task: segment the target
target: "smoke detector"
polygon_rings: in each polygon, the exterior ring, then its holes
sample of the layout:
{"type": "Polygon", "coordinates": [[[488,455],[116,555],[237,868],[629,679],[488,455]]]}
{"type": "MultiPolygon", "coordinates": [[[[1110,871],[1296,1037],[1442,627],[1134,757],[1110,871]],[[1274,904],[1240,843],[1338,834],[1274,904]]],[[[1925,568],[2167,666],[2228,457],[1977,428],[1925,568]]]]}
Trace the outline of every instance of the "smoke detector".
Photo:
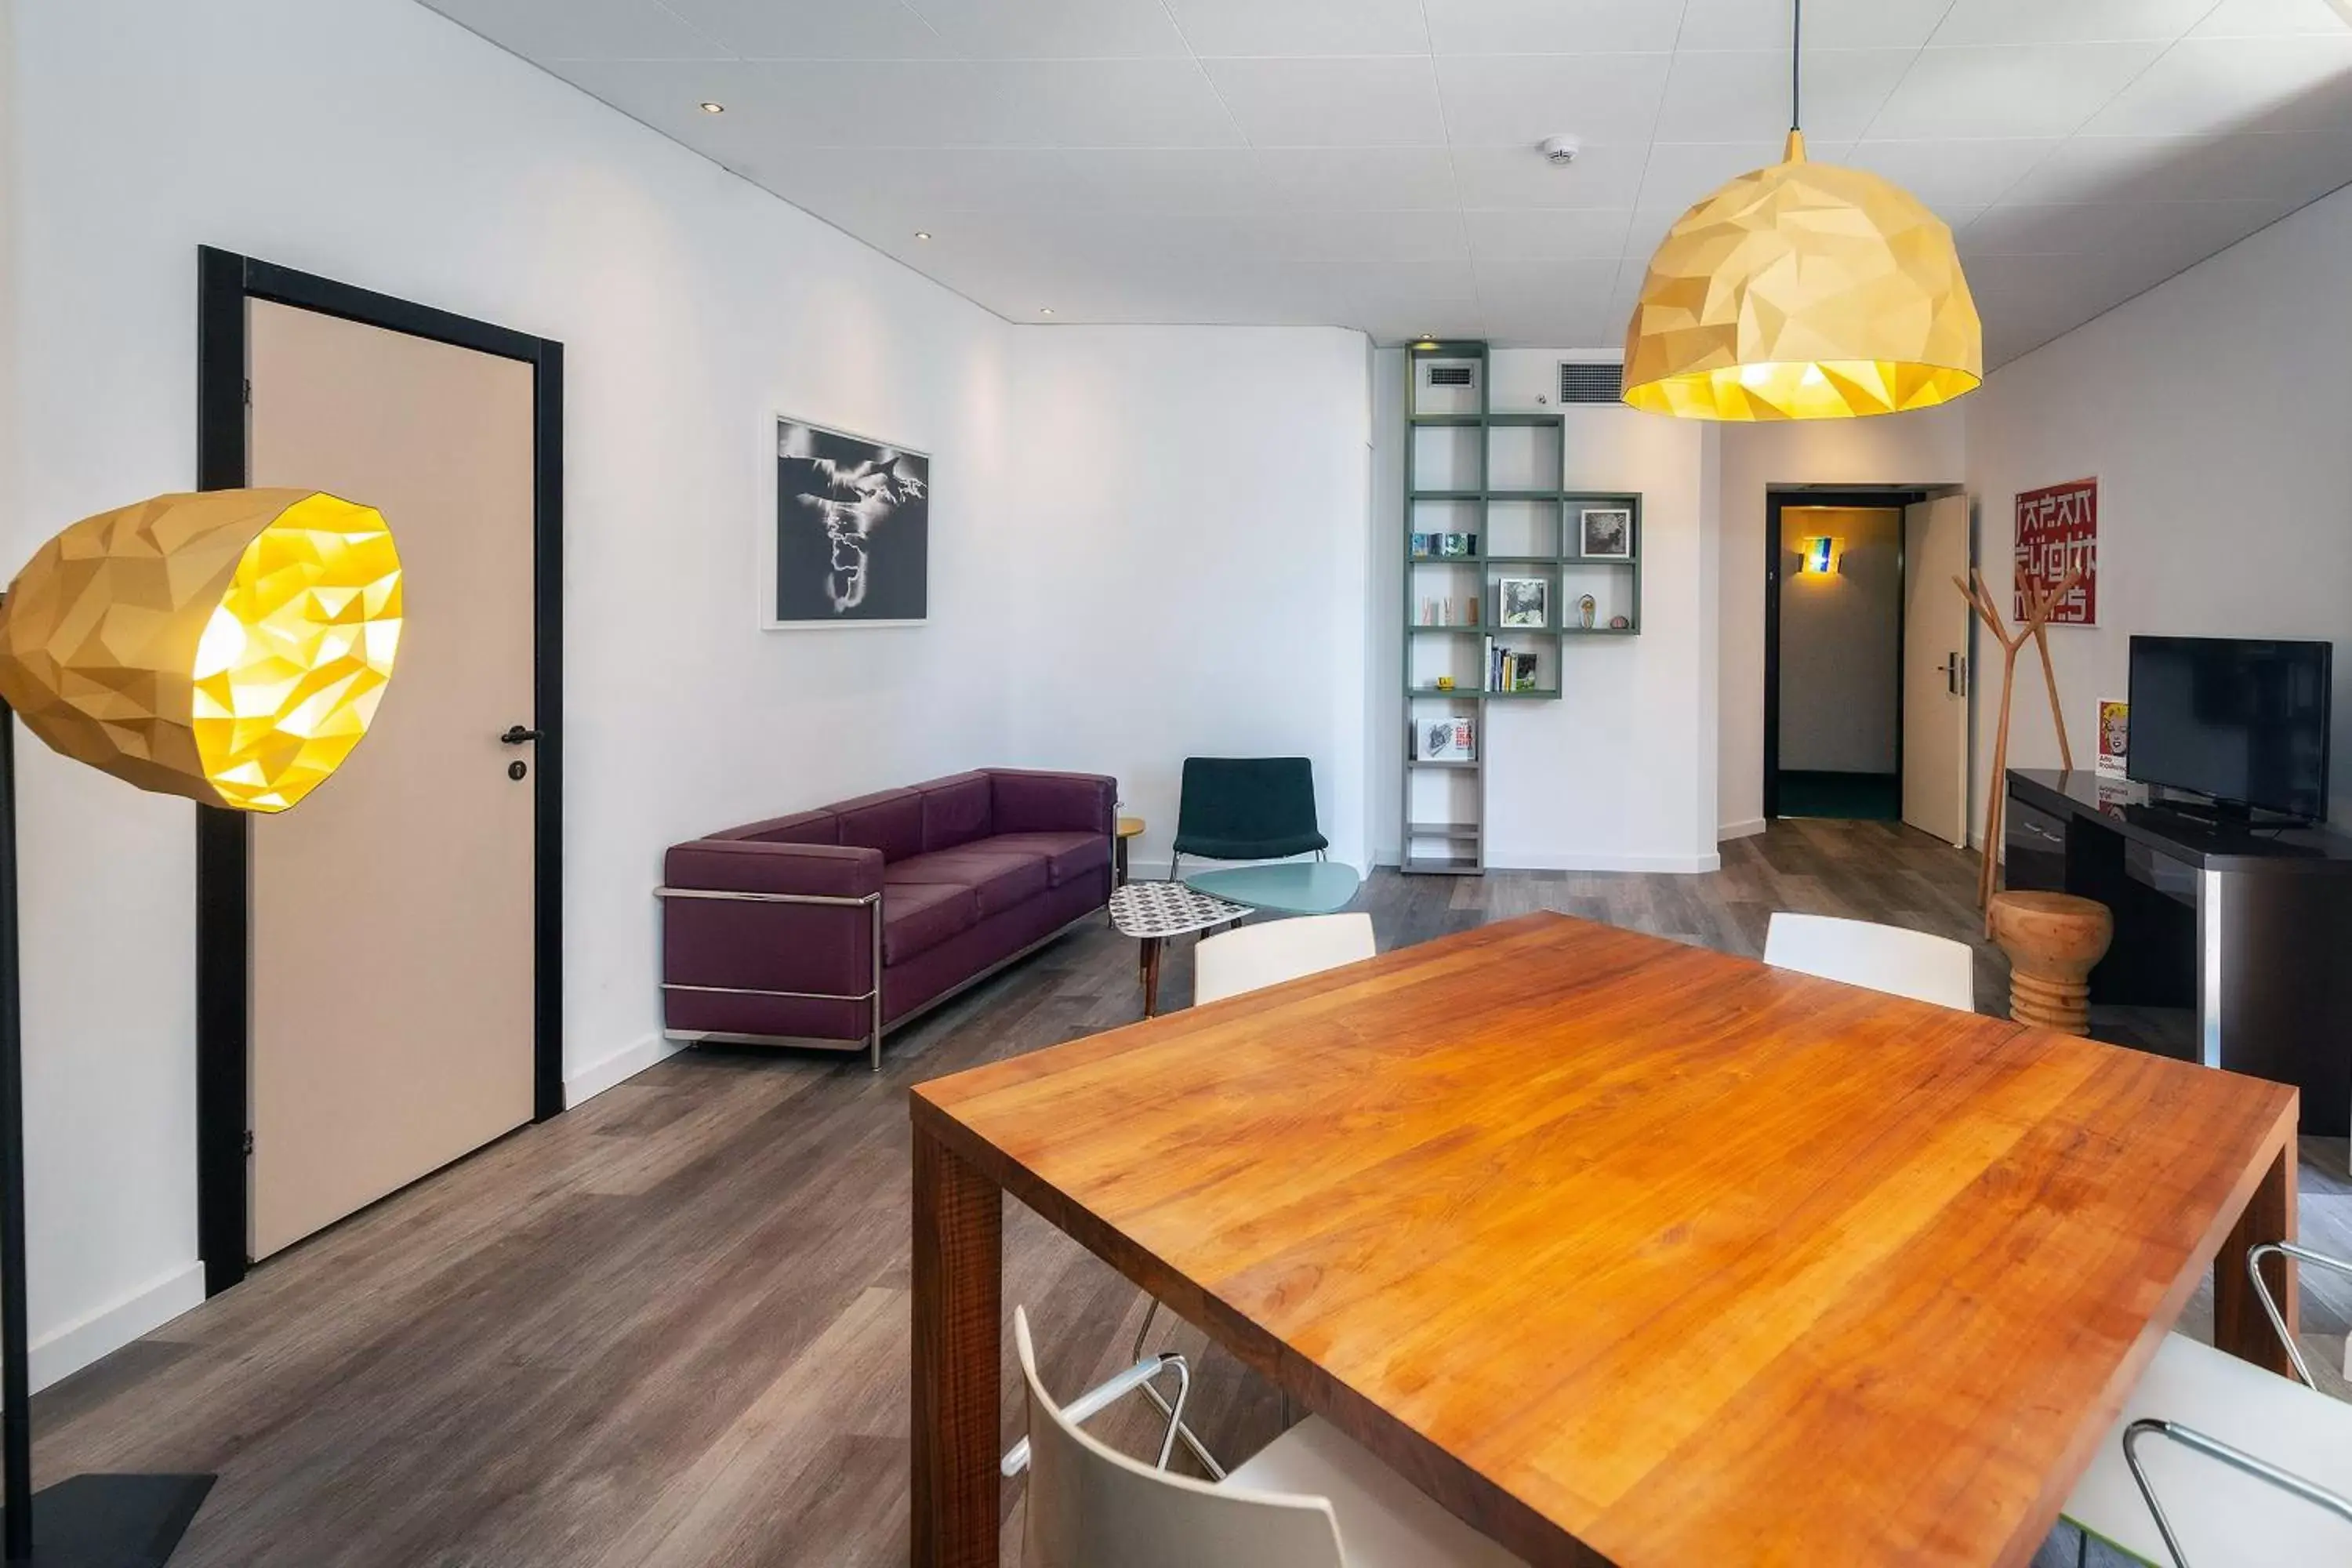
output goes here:
{"type": "Polygon", "coordinates": [[[1564,167],[1573,163],[1580,150],[1580,143],[1575,137],[1564,135],[1557,135],[1547,138],[1538,144],[1538,148],[1553,166],[1564,167]]]}

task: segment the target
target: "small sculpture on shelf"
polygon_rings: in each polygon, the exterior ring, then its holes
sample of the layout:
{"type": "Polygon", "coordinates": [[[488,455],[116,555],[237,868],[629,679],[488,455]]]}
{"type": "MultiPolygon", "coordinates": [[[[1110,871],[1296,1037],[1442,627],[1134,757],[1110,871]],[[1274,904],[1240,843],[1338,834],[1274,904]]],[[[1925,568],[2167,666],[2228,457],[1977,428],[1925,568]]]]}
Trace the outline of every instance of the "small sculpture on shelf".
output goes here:
{"type": "Polygon", "coordinates": [[[1611,629],[1617,630],[1623,630],[1630,629],[1630,622],[1627,616],[1621,615],[1612,616],[1609,625],[1611,629]]]}
{"type": "Polygon", "coordinates": [[[1579,601],[1580,626],[1582,629],[1591,630],[1596,626],[1597,604],[1593,595],[1588,594],[1581,596],[1579,601]]]}

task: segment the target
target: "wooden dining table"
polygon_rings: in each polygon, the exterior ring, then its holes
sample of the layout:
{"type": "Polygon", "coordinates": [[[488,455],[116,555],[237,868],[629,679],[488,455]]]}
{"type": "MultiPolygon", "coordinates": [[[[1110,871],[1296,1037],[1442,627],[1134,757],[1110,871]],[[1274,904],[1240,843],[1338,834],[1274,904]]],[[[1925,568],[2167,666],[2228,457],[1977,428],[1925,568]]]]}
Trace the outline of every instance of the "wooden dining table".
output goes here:
{"type": "MultiPolygon", "coordinates": [[[[924,1083],[913,1089],[912,1546],[917,1565],[994,1563],[1001,1520],[1003,1194],[1017,1197],[1458,1516],[1532,1563],[2017,1564],[2031,1558],[2162,1338],[2211,1268],[2220,1345],[2284,1370],[2245,1276],[2249,1247],[2294,1236],[2296,1092],[2291,1088],[1839,984],[1624,930],[1538,913],[924,1083]]],[[[1051,1335],[1051,1303],[1026,1303],[1051,1335]]]]}

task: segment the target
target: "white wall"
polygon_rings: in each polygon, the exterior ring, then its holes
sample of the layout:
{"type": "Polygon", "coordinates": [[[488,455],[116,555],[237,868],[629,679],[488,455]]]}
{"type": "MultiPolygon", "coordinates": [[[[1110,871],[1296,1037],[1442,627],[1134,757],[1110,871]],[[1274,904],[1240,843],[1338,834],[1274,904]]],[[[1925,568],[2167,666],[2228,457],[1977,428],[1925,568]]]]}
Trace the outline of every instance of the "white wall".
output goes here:
{"type": "Polygon", "coordinates": [[[1937,409],[1852,420],[1724,426],[1720,434],[1721,579],[1719,612],[1720,701],[1717,755],[1720,831],[1726,837],[1762,830],[1763,689],[1766,492],[1772,485],[1817,484],[1895,487],[1958,485],[1965,473],[1966,399],[1937,409]]]}
{"type": "MultiPolygon", "coordinates": [[[[1712,760],[1715,689],[1713,433],[1697,424],[1658,418],[1619,406],[1567,406],[1562,466],[1568,489],[1643,493],[1641,635],[1624,638],[1568,639],[1562,659],[1562,698],[1557,702],[1490,703],[1486,706],[1487,861],[1496,867],[1701,871],[1717,864],[1712,760]]],[[[1371,519],[1374,604],[1402,605],[1403,353],[1383,350],[1376,365],[1378,498],[1371,519]]],[[[1370,677],[1379,704],[1368,753],[1375,835],[1384,861],[1396,858],[1401,827],[1402,614],[1391,613],[1373,640],[1370,677]]],[[[1555,393],[1560,351],[1498,350],[1491,355],[1491,408],[1538,412],[1537,395],[1555,393]]]]}
{"type": "Polygon", "coordinates": [[[1188,755],[1307,755],[1314,764],[1320,819],[1336,859],[1365,864],[1367,357],[1361,334],[1335,329],[1103,328],[1020,329],[1016,416],[1006,438],[1025,479],[1017,522],[1020,609],[1000,628],[1018,650],[1008,675],[1021,754],[1045,764],[1115,770],[1129,810],[1147,819],[1131,864],[1160,873],[1172,846],[1181,760],[1188,755]]]}
{"type": "MultiPolygon", "coordinates": [[[[751,817],[991,761],[1117,768],[1162,831],[1174,818],[1166,772],[1186,746],[1297,743],[1325,763],[1334,837],[1360,836],[1364,374],[1360,339],[1320,330],[1204,334],[1011,326],[406,0],[19,0],[5,119],[21,153],[6,271],[16,302],[8,438],[40,458],[0,492],[0,558],[15,561],[70,519],[194,481],[194,247],[206,242],[562,341],[567,345],[566,1071],[576,1099],[657,1055],[654,883],[666,843],[751,817]],[[761,633],[751,584],[779,411],[899,439],[934,454],[930,626],[854,633],[761,633]]],[[[23,746],[32,1322],[45,1379],[94,1357],[195,1300],[191,808],[75,768],[23,746]]]]}
{"type": "MultiPolygon", "coordinates": [[[[2136,633],[2331,638],[2340,695],[2352,679],[2352,447],[2343,426],[2352,397],[2352,300],[2344,289],[2345,258],[2352,253],[2352,190],[2326,197],[1994,374],[1968,402],[1968,481],[1979,502],[1979,558],[1997,590],[2008,582],[2017,492],[2091,474],[2101,481],[2097,628],[2053,627],[2049,638],[2076,761],[2090,765],[2096,700],[2126,695],[2128,637],[2136,633]]],[[[2040,670],[2030,651],[2021,655],[2010,745],[2011,765],[2055,766],[2059,756],[2040,670]]],[[[1977,822],[1990,770],[1998,669],[1984,644],[1979,678],[1977,822]]],[[[2332,818],[2352,823],[2352,704],[2337,699],[2332,818]]]]}

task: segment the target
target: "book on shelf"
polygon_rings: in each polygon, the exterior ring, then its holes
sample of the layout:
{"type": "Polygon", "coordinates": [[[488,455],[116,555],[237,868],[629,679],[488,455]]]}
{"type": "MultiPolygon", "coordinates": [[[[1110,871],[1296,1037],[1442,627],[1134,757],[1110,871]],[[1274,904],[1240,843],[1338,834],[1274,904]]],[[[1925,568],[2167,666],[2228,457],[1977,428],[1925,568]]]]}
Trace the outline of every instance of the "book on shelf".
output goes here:
{"type": "Polygon", "coordinates": [[[1517,651],[1496,646],[1491,636],[1486,640],[1486,689],[1491,692],[1522,692],[1540,689],[1538,683],[1538,656],[1533,652],[1517,651]]]}
{"type": "Polygon", "coordinates": [[[1468,717],[1432,719],[1415,725],[1416,760],[1426,761],[1472,761],[1475,754],[1475,721],[1468,717]]]}

